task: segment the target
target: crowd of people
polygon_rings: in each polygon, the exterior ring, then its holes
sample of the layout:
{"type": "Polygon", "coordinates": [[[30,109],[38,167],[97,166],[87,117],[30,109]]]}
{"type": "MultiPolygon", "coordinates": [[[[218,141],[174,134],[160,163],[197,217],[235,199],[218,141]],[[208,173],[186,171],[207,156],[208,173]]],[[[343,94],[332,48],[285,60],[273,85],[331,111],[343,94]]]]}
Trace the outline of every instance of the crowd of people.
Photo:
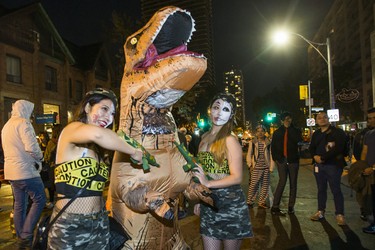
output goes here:
{"type": "MultiPolygon", "coordinates": [[[[73,121],[62,129],[58,125],[53,128],[50,139],[48,133],[42,132],[36,135],[30,119],[35,104],[25,100],[19,100],[14,103],[11,117],[4,126],[1,133],[2,147],[0,162],[4,168],[4,178],[10,182],[14,198],[13,212],[15,228],[19,249],[27,249],[31,247],[35,227],[44,208],[53,209],[52,218],[57,217],[48,233],[48,249],[65,249],[79,247],[98,249],[109,249],[109,220],[102,192],[109,177],[109,168],[103,159],[105,150],[118,151],[129,155],[136,162],[141,163],[143,152],[131,146],[110,129],[115,115],[118,99],[112,91],[103,89],[95,89],[87,93],[81,103],[73,121]],[[83,161],[87,163],[80,169],[91,173],[88,182],[72,168],[67,166],[77,165],[83,161]],[[65,179],[66,174],[77,177],[77,182],[65,179]]],[[[194,205],[194,213],[200,217],[200,231],[205,249],[239,249],[243,239],[254,237],[249,211],[257,203],[258,208],[270,210],[272,215],[279,216],[295,213],[294,207],[296,203],[299,165],[298,143],[302,141],[302,132],[292,124],[292,114],[286,111],[280,115],[281,125],[272,135],[272,140],[266,136],[267,130],[265,126],[259,124],[255,129],[255,137],[249,144],[245,159],[250,172],[249,187],[246,197],[240,185],[243,178],[243,160],[242,149],[237,137],[233,133],[236,105],[235,99],[231,94],[221,93],[214,97],[209,107],[209,116],[211,123],[211,128],[195,141],[185,127],[179,130],[179,140],[191,154],[199,159],[199,163],[193,175],[220,199],[220,204],[214,207],[201,203],[194,205]],[[289,178],[289,199],[286,212],[280,208],[281,198],[289,178]],[[278,183],[274,193],[270,188],[270,172],[278,171],[278,183]]],[[[344,198],[340,187],[342,173],[345,165],[345,146],[346,136],[344,131],[330,124],[327,114],[322,111],[317,114],[316,118],[318,129],[313,133],[309,148],[313,162],[313,171],[317,186],[317,211],[309,218],[313,221],[319,221],[325,218],[328,184],[333,195],[337,225],[346,225],[344,206],[344,198]]],[[[375,233],[374,215],[375,207],[375,171],[375,107],[367,112],[368,127],[354,138],[354,158],[367,164],[361,175],[370,180],[372,196],[366,200],[357,193],[360,210],[362,219],[369,221],[369,226],[362,229],[366,233],[375,233]]],[[[186,201],[181,193],[179,217],[186,216],[186,201]]]]}

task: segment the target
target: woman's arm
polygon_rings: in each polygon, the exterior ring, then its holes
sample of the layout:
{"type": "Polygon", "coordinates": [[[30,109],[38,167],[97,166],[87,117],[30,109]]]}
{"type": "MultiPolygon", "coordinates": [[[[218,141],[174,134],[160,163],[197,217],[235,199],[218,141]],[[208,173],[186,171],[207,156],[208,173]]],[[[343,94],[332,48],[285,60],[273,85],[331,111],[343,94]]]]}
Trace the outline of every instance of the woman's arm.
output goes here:
{"type": "Polygon", "coordinates": [[[222,188],[227,187],[238,184],[242,183],[243,169],[243,164],[242,149],[237,139],[233,136],[228,136],[226,140],[226,144],[228,151],[226,158],[227,158],[230,172],[230,175],[222,179],[218,180],[207,180],[201,167],[198,168],[198,171],[193,174],[198,177],[201,183],[202,184],[209,188],[222,188]]]}
{"type": "Polygon", "coordinates": [[[253,144],[252,140],[251,140],[248,145],[248,150],[246,156],[246,162],[249,168],[252,166],[252,162],[253,154],[252,155],[253,148],[253,144]]]}
{"type": "MultiPolygon", "coordinates": [[[[63,130],[60,136],[59,141],[59,147],[68,147],[72,145],[90,143],[94,143],[105,149],[117,151],[130,155],[134,159],[140,162],[142,161],[142,152],[140,149],[136,149],[131,146],[118,136],[116,133],[109,129],[99,127],[99,126],[81,123],[82,122],[73,122],[66,126],[63,130]]],[[[66,157],[70,159],[60,159],[56,162],[62,162],[68,160],[70,160],[71,156],[64,154],[63,158],[66,157]]]]}

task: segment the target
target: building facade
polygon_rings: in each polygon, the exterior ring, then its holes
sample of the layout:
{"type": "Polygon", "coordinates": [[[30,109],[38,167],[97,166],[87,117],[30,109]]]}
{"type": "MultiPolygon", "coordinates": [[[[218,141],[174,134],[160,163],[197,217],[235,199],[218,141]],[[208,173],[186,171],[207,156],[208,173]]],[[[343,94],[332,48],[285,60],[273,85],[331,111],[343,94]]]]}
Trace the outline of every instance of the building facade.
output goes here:
{"type": "MultiPolygon", "coordinates": [[[[344,1],[346,0],[335,0],[329,11],[313,39],[314,42],[325,43],[327,38],[330,38],[331,63],[333,67],[333,82],[335,93],[335,99],[336,107],[344,117],[341,118],[348,120],[365,120],[365,114],[367,109],[374,106],[373,89],[374,76],[372,68],[371,51],[375,48],[371,46],[371,34],[373,34],[375,26],[374,15],[374,1],[364,0],[344,1]]],[[[311,48],[309,50],[309,70],[310,78],[313,82],[312,87],[312,96],[315,102],[314,94],[319,95],[314,88],[314,81],[325,78],[325,84],[328,85],[327,80],[327,64],[316,51],[311,48]]],[[[326,54],[326,46],[319,47],[325,56],[326,54]]],[[[327,92],[322,94],[327,101],[329,98],[327,92]]]]}
{"type": "Polygon", "coordinates": [[[237,103],[236,116],[237,125],[240,127],[244,128],[244,129],[248,127],[246,123],[245,110],[244,87],[244,82],[243,75],[241,70],[232,68],[232,69],[224,73],[224,88],[226,93],[229,93],[234,95],[236,99],[237,103]]]}
{"type": "Polygon", "coordinates": [[[77,105],[82,99],[87,91],[96,87],[110,88],[119,93],[118,89],[113,88],[113,75],[109,58],[105,48],[102,44],[95,44],[90,46],[78,47],[64,40],[57,31],[41,4],[37,3],[14,10],[10,10],[0,7],[0,127],[4,125],[11,115],[12,103],[19,99],[25,99],[34,103],[34,125],[36,131],[48,130],[56,123],[64,126],[72,119],[73,113],[77,105]]]}

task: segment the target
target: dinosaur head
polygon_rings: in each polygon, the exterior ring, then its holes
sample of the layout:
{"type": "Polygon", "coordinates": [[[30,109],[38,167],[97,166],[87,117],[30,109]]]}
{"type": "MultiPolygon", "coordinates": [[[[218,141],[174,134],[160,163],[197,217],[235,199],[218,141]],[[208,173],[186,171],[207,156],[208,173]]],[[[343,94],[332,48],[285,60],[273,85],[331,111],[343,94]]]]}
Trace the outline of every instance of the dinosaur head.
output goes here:
{"type": "MultiPolygon", "coordinates": [[[[124,49],[126,61],[121,87],[121,101],[120,128],[127,130],[135,129],[133,125],[138,123],[134,120],[141,119],[143,127],[149,127],[148,121],[152,121],[152,127],[156,127],[155,119],[158,120],[157,124],[162,123],[163,117],[171,117],[167,119],[174,124],[173,118],[169,111],[172,105],[178,101],[181,97],[197,83],[204,73],[207,67],[207,60],[203,55],[193,52],[187,50],[187,45],[191,38],[194,31],[195,22],[190,13],[177,7],[169,6],[156,12],[145,26],[127,38],[124,49]],[[142,110],[138,109],[142,105],[142,110]]],[[[171,129],[161,129],[157,128],[151,131],[160,131],[158,132],[150,132],[151,130],[143,129],[143,133],[172,133],[171,129]]]]}
{"type": "Polygon", "coordinates": [[[194,28],[195,23],[189,12],[172,6],[169,6],[161,9],[153,15],[153,16],[145,26],[127,38],[124,48],[126,61],[125,72],[131,72],[136,66],[141,67],[142,64],[150,63],[150,57],[155,56],[155,49],[158,55],[161,55],[169,51],[182,45],[186,45],[190,40],[195,29],[194,28]]]}

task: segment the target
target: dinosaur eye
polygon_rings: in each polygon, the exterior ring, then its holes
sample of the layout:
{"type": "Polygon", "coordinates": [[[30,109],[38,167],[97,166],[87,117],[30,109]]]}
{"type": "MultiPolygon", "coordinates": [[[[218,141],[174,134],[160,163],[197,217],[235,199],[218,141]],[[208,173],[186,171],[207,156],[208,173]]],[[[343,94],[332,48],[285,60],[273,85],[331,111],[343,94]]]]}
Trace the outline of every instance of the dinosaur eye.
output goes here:
{"type": "Polygon", "coordinates": [[[130,41],[131,45],[135,45],[138,41],[139,40],[135,37],[133,37],[130,41]]]}

